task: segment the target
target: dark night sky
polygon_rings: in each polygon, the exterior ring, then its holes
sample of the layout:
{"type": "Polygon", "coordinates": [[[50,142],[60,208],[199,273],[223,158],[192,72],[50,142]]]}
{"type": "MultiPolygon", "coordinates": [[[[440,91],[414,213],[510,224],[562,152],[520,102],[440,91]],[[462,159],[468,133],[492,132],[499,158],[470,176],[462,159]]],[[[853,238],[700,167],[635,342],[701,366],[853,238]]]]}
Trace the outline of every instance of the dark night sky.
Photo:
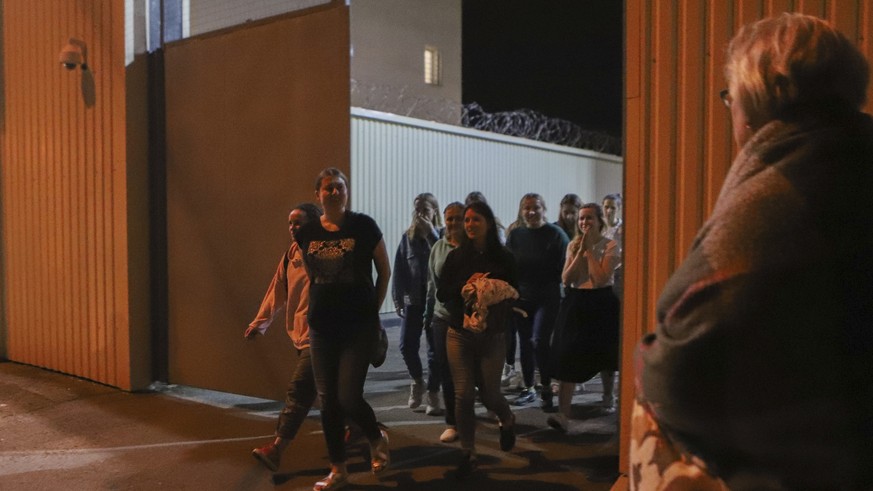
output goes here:
{"type": "Polygon", "coordinates": [[[463,103],[478,102],[488,113],[526,108],[579,124],[583,129],[601,131],[614,136],[622,136],[622,116],[623,2],[619,0],[463,0],[463,103]]]}

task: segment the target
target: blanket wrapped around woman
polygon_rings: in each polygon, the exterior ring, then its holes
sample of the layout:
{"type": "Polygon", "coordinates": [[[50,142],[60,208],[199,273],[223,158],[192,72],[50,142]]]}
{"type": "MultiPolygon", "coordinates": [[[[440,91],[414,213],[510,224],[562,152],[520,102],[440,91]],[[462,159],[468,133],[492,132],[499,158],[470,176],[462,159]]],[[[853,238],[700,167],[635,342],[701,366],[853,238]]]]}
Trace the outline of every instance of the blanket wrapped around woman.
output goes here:
{"type": "Polygon", "coordinates": [[[732,488],[769,489],[867,489],[873,482],[873,269],[873,121],[863,113],[836,109],[831,113],[765,124],[744,146],[732,166],[712,214],[699,233],[686,260],[669,280],[657,305],[657,331],[645,338],[638,355],[638,400],[673,443],[704,463],[732,488]]]}

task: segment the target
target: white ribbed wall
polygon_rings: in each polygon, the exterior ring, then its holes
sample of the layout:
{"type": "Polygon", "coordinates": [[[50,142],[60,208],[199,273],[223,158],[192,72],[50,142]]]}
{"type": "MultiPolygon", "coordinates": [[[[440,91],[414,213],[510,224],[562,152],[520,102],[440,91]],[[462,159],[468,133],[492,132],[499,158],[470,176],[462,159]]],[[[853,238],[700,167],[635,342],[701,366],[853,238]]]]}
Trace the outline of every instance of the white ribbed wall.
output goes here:
{"type": "Polygon", "coordinates": [[[187,0],[188,30],[188,35],[193,36],[262,19],[312,7],[330,2],[330,0],[187,0]]]}
{"type": "MultiPolygon", "coordinates": [[[[623,168],[621,157],[469,129],[356,108],[351,109],[351,154],[352,208],[372,216],[381,228],[392,260],[401,236],[411,220],[413,198],[421,192],[433,192],[442,207],[452,201],[462,201],[468,192],[475,190],[483,192],[499,219],[507,226],[516,218],[520,197],[529,192],[542,194],[547,204],[547,220],[556,221],[560,199],[567,193],[576,193],[585,201],[599,201],[606,193],[621,192],[623,168]]],[[[393,310],[390,299],[382,309],[393,310]]]]}

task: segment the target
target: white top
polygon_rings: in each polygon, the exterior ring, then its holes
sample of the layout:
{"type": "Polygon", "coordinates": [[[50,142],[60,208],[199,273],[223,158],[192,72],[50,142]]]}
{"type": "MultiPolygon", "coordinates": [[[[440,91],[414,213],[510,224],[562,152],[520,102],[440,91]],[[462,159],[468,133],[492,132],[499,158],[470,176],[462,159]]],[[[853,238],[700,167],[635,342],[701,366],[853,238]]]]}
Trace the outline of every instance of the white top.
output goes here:
{"type": "Polygon", "coordinates": [[[568,248],[563,274],[565,285],[572,288],[587,289],[603,288],[614,284],[615,269],[620,265],[621,250],[618,242],[603,236],[594,246],[592,250],[577,254],[579,246],[578,241],[574,240],[568,248]],[[597,275],[594,269],[602,271],[603,275],[597,275]],[[591,266],[591,262],[596,263],[591,266]]]}

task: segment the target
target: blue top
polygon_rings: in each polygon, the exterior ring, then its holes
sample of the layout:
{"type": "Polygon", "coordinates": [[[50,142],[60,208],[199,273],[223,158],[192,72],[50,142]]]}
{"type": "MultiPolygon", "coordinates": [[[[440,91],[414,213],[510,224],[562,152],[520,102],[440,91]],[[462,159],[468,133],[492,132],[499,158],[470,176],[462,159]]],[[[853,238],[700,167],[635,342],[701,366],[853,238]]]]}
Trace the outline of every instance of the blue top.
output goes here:
{"type": "Polygon", "coordinates": [[[561,278],[569,239],[562,229],[554,224],[547,224],[535,229],[517,226],[509,235],[506,245],[513,253],[518,268],[519,294],[521,298],[526,300],[541,299],[550,295],[560,295],[561,278]]]}
{"type": "Polygon", "coordinates": [[[428,261],[432,246],[439,239],[438,232],[426,237],[416,237],[410,240],[407,233],[403,234],[395,255],[392,288],[392,297],[395,308],[404,308],[408,305],[424,306],[426,302],[426,295],[428,268],[428,261]]]}

